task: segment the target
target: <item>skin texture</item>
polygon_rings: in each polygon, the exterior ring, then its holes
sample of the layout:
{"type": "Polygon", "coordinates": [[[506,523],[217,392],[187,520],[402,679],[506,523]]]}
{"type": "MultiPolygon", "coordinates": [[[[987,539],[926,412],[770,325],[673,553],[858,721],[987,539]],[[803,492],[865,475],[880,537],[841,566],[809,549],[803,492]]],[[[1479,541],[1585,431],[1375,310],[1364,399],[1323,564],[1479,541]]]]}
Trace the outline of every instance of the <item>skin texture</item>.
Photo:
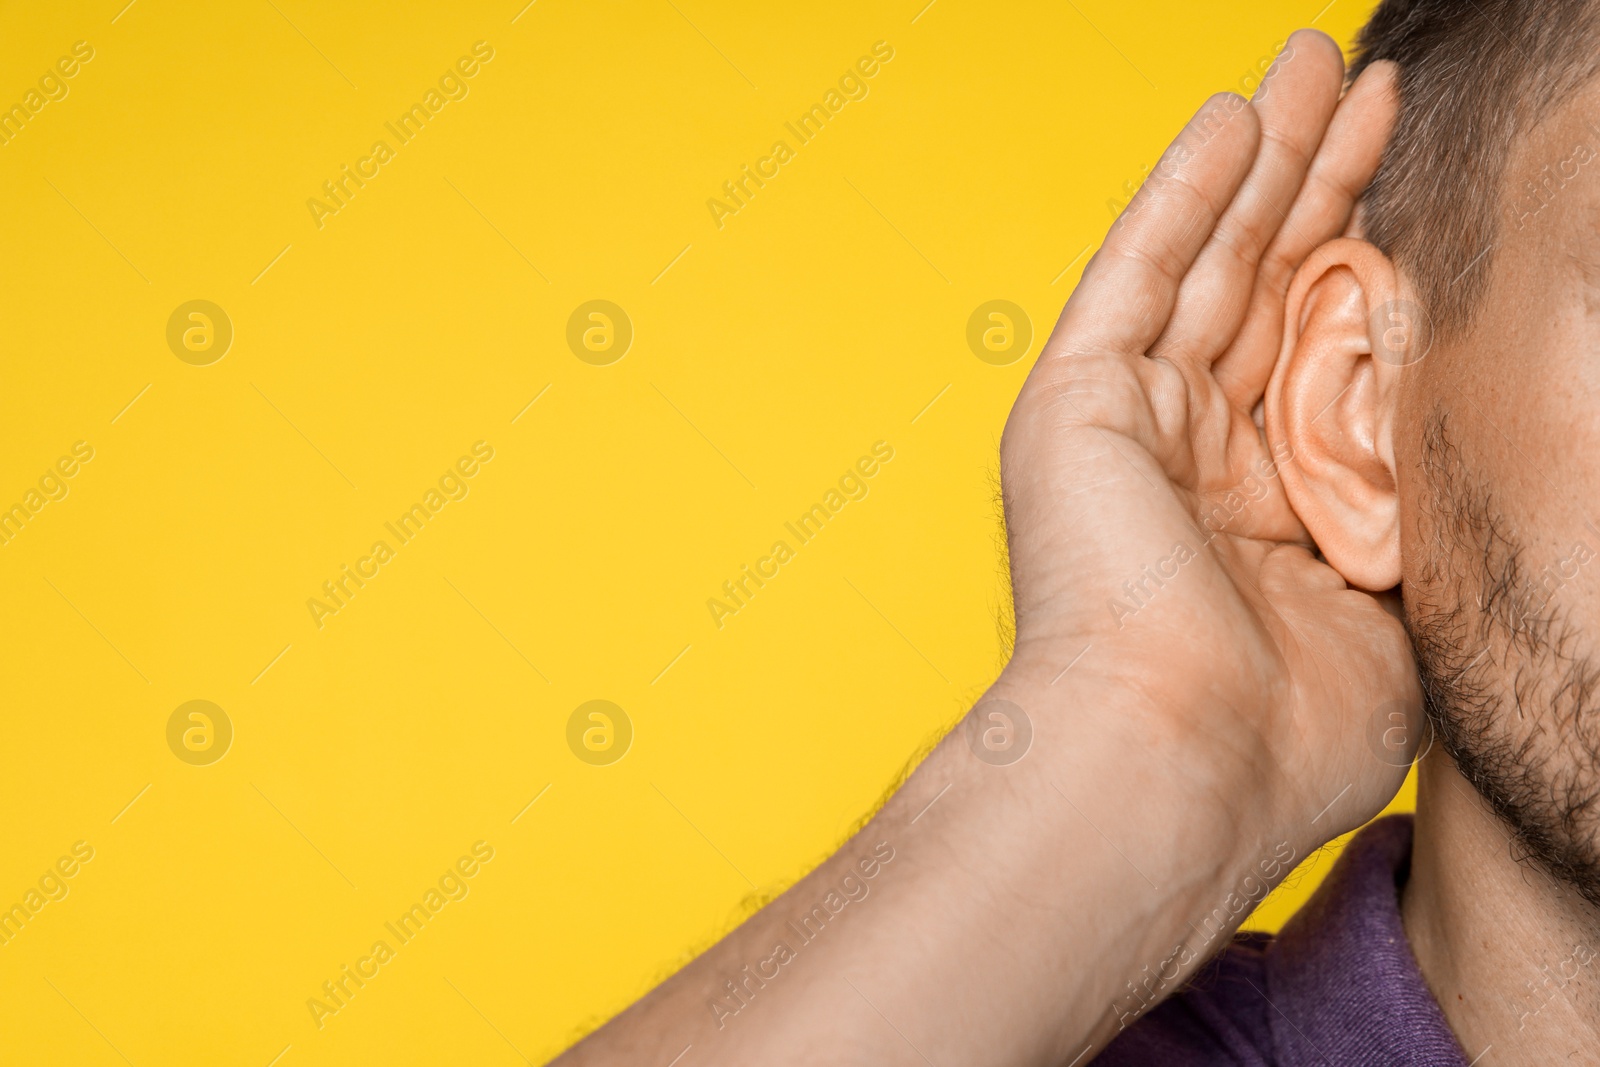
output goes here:
{"type": "Polygon", "coordinates": [[[1381,604],[1314,557],[1279,476],[1298,460],[1273,446],[1256,421],[1271,373],[1285,350],[1286,290],[1309,256],[1348,230],[1356,197],[1374,171],[1392,112],[1393,68],[1375,64],[1341,102],[1342,56],[1325,35],[1297,33],[1252,102],[1215,96],[1179,136],[1087,267],[1008,419],[1000,453],[1018,640],[1012,660],[964,726],[942,741],[862,831],[808,877],[566,1055],[561,1063],[802,1064],[1080,1064],[1202,963],[1297,858],[1374,815],[1398,788],[1404,770],[1374,757],[1367,737],[1376,710],[1416,727],[1422,702],[1403,627],[1381,604]],[[1009,766],[979,758],[994,698],[1013,702],[1033,724],[1032,748],[1009,766]],[[816,939],[800,941],[790,923],[821,905],[879,849],[893,850],[864,897],[839,909],[816,939]],[[773,963],[780,940],[793,958],[773,963]]]}
{"type": "Polygon", "coordinates": [[[1404,271],[1360,239],[1335,242],[1307,260],[1290,291],[1285,346],[1264,405],[1269,436],[1292,444],[1300,461],[1284,474],[1291,503],[1331,563],[1354,582],[1373,589],[1400,583],[1440,741],[1421,766],[1413,873],[1403,900],[1403,918],[1415,955],[1468,1056],[1486,1065],[1595,1061],[1600,1002],[1600,726],[1594,718],[1598,668],[1591,638],[1600,599],[1600,473],[1592,462],[1600,445],[1600,379],[1594,355],[1600,342],[1599,136],[1590,126],[1600,91],[1593,86],[1559,107],[1515,145],[1499,190],[1501,212],[1485,298],[1469,330],[1428,331],[1426,308],[1417,308],[1404,271]],[[1397,307],[1410,317],[1396,333],[1388,314],[1397,307]],[[1526,182],[1560,175],[1534,196],[1526,182]]]}

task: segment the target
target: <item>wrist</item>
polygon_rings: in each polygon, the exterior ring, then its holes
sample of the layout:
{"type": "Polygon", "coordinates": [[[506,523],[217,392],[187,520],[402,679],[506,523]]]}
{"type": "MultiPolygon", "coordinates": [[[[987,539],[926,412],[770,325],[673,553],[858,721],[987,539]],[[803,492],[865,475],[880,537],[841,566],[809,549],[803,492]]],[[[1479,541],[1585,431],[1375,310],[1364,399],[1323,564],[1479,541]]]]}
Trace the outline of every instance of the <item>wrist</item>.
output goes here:
{"type": "Polygon", "coordinates": [[[1173,646],[1169,654],[1153,657],[1146,641],[1130,648],[1118,634],[1077,640],[1030,641],[1019,636],[1015,654],[976,707],[1000,698],[1023,708],[1031,722],[1040,765],[1078,766],[1089,753],[1113,766],[1149,800],[1147,806],[1175,810],[1215,828],[1195,844],[1210,849],[1225,849],[1244,842],[1244,853],[1254,853],[1253,843],[1271,836],[1281,823],[1298,823],[1297,775],[1281,761],[1291,722],[1278,712],[1288,699],[1248,680],[1223,681],[1214,666],[1187,662],[1188,649],[1173,646]]]}
{"type": "Polygon", "coordinates": [[[1184,983],[1195,970],[1227,945],[1238,927],[1302,857],[1307,846],[1281,827],[1285,808],[1272,774],[1225,736],[1221,745],[1190,729],[1197,710],[1174,701],[1155,702],[1121,680],[1105,679],[1085,661],[1051,684],[1045,671],[1025,661],[1007,669],[970,713],[981,718],[988,703],[1001,699],[1023,710],[1032,721],[1032,749],[1012,766],[1016,791],[1037,799],[1036,812],[1053,811],[1060,817],[1034,827],[1054,837],[1059,885],[1111,927],[1106,959],[1119,962],[1095,975],[1096,1001],[1106,1006],[1095,1036],[1106,1040],[1184,983]]]}
{"type": "MultiPolygon", "coordinates": [[[[1258,899],[1288,873],[1307,846],[1284,823],[1295,823],[1285,791],[1288,784],[1254,722],[1236,713],[1219,714],[1200,697],[1152,696],[1145,687],[1103,673],[1086,657],[1063,675],[1058,667],[1014,659],[958,728],[962,748],[982,747],[983,732],[1004,726],[992,717],[999,701],[1001,715],[1025,716],[1031,740],[1028,752],[1008,768],[1019,787],[1064,809],[1061,830],[1087,825],[1102,842],[1105,855],[1137,875],[1129,884],[1188,916],[1210,913],[1231,894],[1258,899]]],[[[1070,854],[1063,857],[1070,868],[1083,858],[1070,854]]]]}

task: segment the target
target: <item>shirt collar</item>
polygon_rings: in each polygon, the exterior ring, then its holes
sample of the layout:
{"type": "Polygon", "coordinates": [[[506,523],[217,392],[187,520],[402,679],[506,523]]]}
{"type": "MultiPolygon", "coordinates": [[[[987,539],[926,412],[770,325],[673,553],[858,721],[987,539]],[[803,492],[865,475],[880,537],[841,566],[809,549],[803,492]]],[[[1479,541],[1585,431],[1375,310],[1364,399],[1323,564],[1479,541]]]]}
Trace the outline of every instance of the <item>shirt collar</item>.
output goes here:
{"type": "Polygon", "coordinates": [[[1441,1067],[1469,1066],[1422,974],[1405,935],[1400,915],[1400,894],[1409,876],[1412,824],[1410,816],[1391,816],[1369,825],[1351,841],[1318,891],[1288,922],[1266,953],[1263,995],[1271,1006],[1269,1017],[1283,1062],[1441,1067]]]}

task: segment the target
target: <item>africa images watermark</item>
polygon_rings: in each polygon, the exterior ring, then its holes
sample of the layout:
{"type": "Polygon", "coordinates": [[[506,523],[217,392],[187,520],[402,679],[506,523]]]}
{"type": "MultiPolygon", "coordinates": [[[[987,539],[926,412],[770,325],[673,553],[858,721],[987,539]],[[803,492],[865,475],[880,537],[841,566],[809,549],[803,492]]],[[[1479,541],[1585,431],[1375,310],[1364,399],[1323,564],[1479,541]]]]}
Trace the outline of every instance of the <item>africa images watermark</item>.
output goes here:
{"type": "Polygon", "coordinates": [[[20,501],[0,512],[0,545],[9,545],[22,531],[26,524],[36,517],[50,502],[64,500],[71,490],[68,480],[78,475],[82,465],[91,462],[95,454],[93,447],[88,442],[81,440],[73,444],[69,455],[62,455],[39,477],[36,487],[30,487],[23,495],[20,501]]]}
{"type": "Polygon", "coordinates": [[[1167,957],[1152,967],[1146,964],[1137,978],[1126,983],[1127,994],[1111,1005],[1111,1012],[1119,1020],[1119,1031],[1125,1029],[1156,1004],[1190,964],[1208,957],[1210,947],[1218,938],[1227,936],[1270,891],[1274,879],[1294,865],[1297,850],[1287,841],[1283,841],[1257,863],[1253,872],[1245,876],[1238,886],[1201,919],[1200,925],[1190,924],[1195,936],[1179,943],[1167,957]]]}
{"type": "Polygon", "coordinates": [[[409,944],[449,903],[465,899],[471,890],[468,880],[476,877],[482,866],[493,860],[496,851],[488,842],[480,840],[472,845],[470,855],[462,855],[422,894],[420,902],[415,902],[394,921],[383,923],[394,944],[382,938],[375,941],[367,954],[356,959],[353,966],[345,963],[335,977],[323,983],[321,995],[307,998],[306,1005],[318,1030],[324,1029],[327,1018],[336,1015],[350,1004],[359,991],[380,974],[383,967],[395,959],[399,948],[409,944]]]}
{"type": "Polygon", "coordinates": [[[471,90],[467,80],[477,76],[482,66],[494,60],[495,50],[487,42],[479,40],[473,44],[469,55],[463,55],[437,79],[437,87],[430,87],[423,95],[420,103],[415,102],[395,120],[384,124],[397,143],[393,147],[385,140],[375,140],[366,156],[357,159],[354,165],[342,164],[338,176],[323,183],[324,200],[312,196],[306,202],[316,229],[324,229],[326,217],[339,214],[368,182],[379,175],[383,166],[396,158],[398,148],[410,143],[450,102],[464,100],[471,90]]]}
{"type": "MultiPolygon", "coordinates": [[[[836,88],[829,88],[821,99],[792,122],[787,121],[783,124],[801,148],[810,142],[851,102],[865,99],[870,90],[867,80],[879,73],[880,64],[887,64],[895,57],[895,50],[885,41],[879,40],[872,45],[871,54],[862,56],[839,77],[836,88]]],[[[753,165],[741,164],[739,176],[723,183],[721,200],[717,197],[708,198],[706,205],[718,231],[725,227],[725,217],[736,215],[770,181],[780,175],[782,166],[797,158],[797,148],[780,138],[773,143],[768,154],[758,158],[753,165]]]]}
{"type": "Polygon", "coordinates": [[[1217,538],[1228,524],[1252,504],[1264,499],[1270,491],[1270,482],[1278,476],[1279,465],[1293,459],[1293,449],[1286,443],[1280,443],[1269,457],[1258,460],[1242,483],[1209,508],[1203,521],[1204,533],[1194,546],[1184,541],[1176,542],[1169,553],[1151,564],[1146,564],[1136,576],[1123,582],[1121,588],[1126,600],[1113,597],[1108,602],[1108,608],[1119,629],[1131,618],[1154,600],[1161,589],[1179,576],[1184,565],[1199,557],[1204,548],[1217,538]]]}
{"type": "Polygon", "coordinates": [[[87,41],[79,40],[72,45],[70,55],[63,55],[37,80],[36,87],[29,88],[18,102],[0,112],[0,148],[9,145],[31,121],[35,121],[49,103],[64,100],[70,92],[68,80],[76,76],[82,68],[95,57],[95,51],[87,41]]]}
{"type": "Polygon", "coordinates": [[[481,440],[473,444],[470,455],[461,455],[423,495],[421,501],[414,504],[394,521],[384,523],[385,529],[395,538],[396,546],[383,539],[375,541],[367,554],[356,559],[353,564],[343,564],[338,576],[321,584],[324,598],[314,596],[307,599],[306,605],[314,625],[320,631],[325,625],[325,617],[336,614],[348,605],[365,585],[379,575],[383,566],[397,557],[397,547],[409,544],[450,502],[464,500],[470,492],[469,482],[496,454],[491,444],[481,440]]]}
{"type": "Polygon", "coordinates": [[[68,880],[79,874],[81,866],[93,860],[96,850],[85,841],[79,840],[73,844],[69,854],[62,854],[37,880],[36,887],[30,886],[19,901],[0,914],[0,945],[9,945],[22,931],[27,924],[37,919],[39,913],[50,903],[64,900],[70,891],[68,880]]]}
{"type": "MultiPolygon", "coordinates": [[[[835,518],[849,502],[865,499],[870,490],[867,480],[875,476],[896,454],[889,442],[881,440],[873,444],[870,455],[861,456],[837,481],[837,488],[830,487],[819,502],[815,503],[795,520],[784,524],[799,546],[809,544],[822,530],[828,521],[835,518]]],[[[795,557],[798,548],[781,539],[774,542],[768,554],[757,559],[754,565],[744,564],[736,577],[723,583],[722,590],[726,600],[713,596],[706,603],[714,626],[720,631],[724,626],[726,616],[735,615],[749,604],[759,590],[778,575],[781,567],[795,557]]]]}
{"type": "Polygon", "coordinates": [[[1585,540],[1576,541],[1568,555],[1553,563],[1547,564],[1534,576],[1518,575],[1522,582],[1509,585],[1500,595],[1500,608],[1513,634],[1522,634],[1547,618],[1546,612],[1561,589],[1576,579],[1581,568],[1596,558],[1596,552],[1585,540]]]}
{"type": "Polygon", "coordinates": [[[859,859],[854,866],[855,873],[844,875],[836,888],[830,888],[819,903],[796,918],[791,918],[783,928],[785,936],[777,940],[768,956],[742,968],[734,979],[724,979],[725,995],[708,1000],[707,1004],[719,1031],[727,1025],[727,1021],[748,1007],[761,989],[781,976],[783,968],[798,958],[800,951],[823,933],[829,922],[841,914],[849,904],[862,902],[871,891],[870,883],[895,857],[895,850],[886,840],[875,846],[870,854],[859,859]]]}
{"type": "MultiPolygon", "coordinates": [[[[1544,165],[1535,175],[1523,179],[1517,188],[1514,197],[1505,207],[1507,218],[1520,231],[1555,200],[1563,190],[1580,176],[1581,169],[1596,159],[1597,152],[1588,141],[1579,141],[1571,147],[1567,154],[1553,163],[1544,165]]],[[[1590,133],[1600,139],[1600,126],[1591,120],[1585,124],[1590,133]]]]}
{"type": "Polygon", "coordinates": [[[1525,1029],[1529,1018],[1535,1016],[1587,967],[1593,962],[1596,952],[1585,943],[1578,943],[1573,946],[1572,952],[1558,963],[1553,974],[1551,967],[1547,965],[1541,969],[1542,981],[1537,984],[1530,980],[1525,982],[1529,992],[1523,998],[1523,1004],[1538,1004],[1522,1011],[1519,1016],[1519,1031],[1525,1029]]]}

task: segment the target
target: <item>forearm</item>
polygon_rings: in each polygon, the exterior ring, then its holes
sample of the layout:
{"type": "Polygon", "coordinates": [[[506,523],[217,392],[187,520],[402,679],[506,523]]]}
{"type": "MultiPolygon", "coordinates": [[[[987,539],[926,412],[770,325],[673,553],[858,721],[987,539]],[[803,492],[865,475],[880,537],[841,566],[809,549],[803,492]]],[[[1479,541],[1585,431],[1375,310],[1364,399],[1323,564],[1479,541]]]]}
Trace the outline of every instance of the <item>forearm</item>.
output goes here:
{"type": "Polygon", "coordinates": [[[976,757],[966,728],[954,730],[868,825],[823,865],[560,1061],[568,1067],[619,1062],[667,1065],[686,1048],[680,1067],[703,1064],[854,1062],[872,1063],[1065,1064],[1092,1042],[1100,1044],[1224,942],[1232,924],[1200,946],[1200,922],[1243,876],[1259,844],[1240,845],[1240,828],[1174,760],[1181,739],[1150,736],[1148,715],[1104,685],[1018,683],[1006,677],[989,693],[1026,708],[1035,732],[1030,752],[1013,764],[999,766],[976,757]]]}

